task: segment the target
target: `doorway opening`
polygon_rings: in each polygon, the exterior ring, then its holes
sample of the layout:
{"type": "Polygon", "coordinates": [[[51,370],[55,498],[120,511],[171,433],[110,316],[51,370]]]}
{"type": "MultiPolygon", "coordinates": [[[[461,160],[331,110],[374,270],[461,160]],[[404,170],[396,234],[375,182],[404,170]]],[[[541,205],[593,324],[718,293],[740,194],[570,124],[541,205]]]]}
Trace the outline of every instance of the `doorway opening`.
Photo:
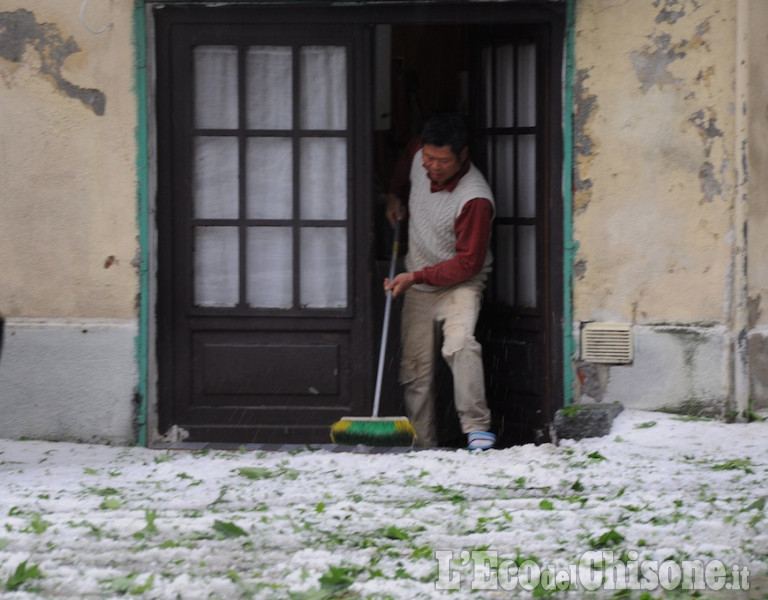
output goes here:
{"type": "MultiPolygon", "coordinates": [[[[496,265],[489,281],[477,334],[484,347],[488,399],[494,415],[494,426],[502,445],[544,441],[557,403],[557,375],[553,369],[553,341],[560,334],[552,329],[552,312],[557,310],[560,286],[550,277],[558,241],[548,228],[557,216],[546,184],[549,167],[547,133],[552,126],[547,108],[547,29],[509,25],[497,26],[450,23],[437,25],[391,24],[378,26],[375,32],[374,155],[375,225],[377,245],[375,291],[386,271],[391,243],[391,229],[384,215],[387,185],[398,156],[432,114],[453,113],[463,116],[470,129],[470,157],[488,179],[496,196],[497,212],[492,242],[496,265]]],[[[451,373],[437,352],[436,395],[440,445],[461,447],[466,443],[454,409],[451,373]]],[[[395,350],[387,363],[384,407],[396,414],[403,395],[397,384],[399,356],[395,350]]],[[[399,348],[399,320],[395,319],[387,348],[399,348]]],[[[374,315],[380,314],[380,302],[374,306],[374,315]]]]}
{"type": "MultiPolygon", "coordinates": [[[[190,443],[325,443],[331,423],[343,416],[370,414],[384,301],[381,285],[391,249],[391,234],[384,218],[384,195],[398,154],[432,113],[456,112],[466,117],[471,135],[470,156],[491,183],[497,208],[492,240],[495,262],[478,331],[484,351],[488,397],[501,446],[539,440],[560,401],[562,285],[560,83],[562,7],[552,3],[477,5],[306,7],[299,11],[287,5],[159,6],[155,7],[157,143],[157,304],[158,428],[161,434],[176,426],[186,432],[190,443]]],[[[403,413],[398,375],[399,323],[392,322],[381,415],[403,413]]],[[[439,381],[442,445],[459,444],[448,373],[439,381]]]]}

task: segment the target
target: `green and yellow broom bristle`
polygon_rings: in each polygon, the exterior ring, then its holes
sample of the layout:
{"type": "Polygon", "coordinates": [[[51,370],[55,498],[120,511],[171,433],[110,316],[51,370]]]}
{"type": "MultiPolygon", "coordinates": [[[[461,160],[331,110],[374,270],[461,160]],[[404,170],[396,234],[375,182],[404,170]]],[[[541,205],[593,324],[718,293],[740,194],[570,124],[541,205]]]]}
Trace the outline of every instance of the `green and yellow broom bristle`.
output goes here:
{"type": "Polygon", "coordinates": [[[367,417],[346,417],[332,425],[330,434],[332,443],[346,445],[389,446],[411,446],[416,438],[416,433],[410,421],[405,417],[381,418],[367,417]]]}

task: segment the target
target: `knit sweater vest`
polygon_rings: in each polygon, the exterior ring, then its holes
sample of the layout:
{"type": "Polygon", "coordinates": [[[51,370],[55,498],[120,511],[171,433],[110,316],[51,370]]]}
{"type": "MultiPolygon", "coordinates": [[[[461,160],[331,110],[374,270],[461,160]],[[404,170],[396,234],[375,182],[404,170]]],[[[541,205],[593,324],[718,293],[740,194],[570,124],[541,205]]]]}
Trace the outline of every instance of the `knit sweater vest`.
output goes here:
{"type": "MultiPolygon", "coordinates": [[[[411,187],[408,206],[409,214],[409,228],[408,251],[405,261],[407,270],[414,272],[455,257],[456,238],[454,224],[466,203],[476,198],[486,198],[495,207],[493,196],[490,188],[480,171],[472,164],[467,172],[452,191],[444,190],[432,193],[430,180],[423,169],[422,150],[418,150],[413,158],[410,175],[411,187]]],[[[489,247],[482,270],[472,278],[484,281],[491,269],[492,255],[489,247]]],[[[426,291],[433,291],[439,288],[425,284],[415,284],[414,288],[426,291]]]]}

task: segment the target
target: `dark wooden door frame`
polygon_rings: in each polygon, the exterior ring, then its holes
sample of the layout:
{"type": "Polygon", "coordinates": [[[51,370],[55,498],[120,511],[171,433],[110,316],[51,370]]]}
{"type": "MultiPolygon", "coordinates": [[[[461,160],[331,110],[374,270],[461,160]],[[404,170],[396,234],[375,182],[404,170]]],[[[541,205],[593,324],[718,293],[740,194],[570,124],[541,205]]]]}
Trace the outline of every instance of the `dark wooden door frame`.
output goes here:
{"type": "MultiPolygon", "coordinates": [[[[174,22],[200,23],[207,26],[232,22],[234,16],[243,27],[251,25],[308,24],[317,25],[343,23],[371,26],[378,24],[451,24],[482,25],[491,23],[534,24],[547,28],[550,46],[546,65],[539,65],[540,74],[546,77],[546,85],[542,86],[551,95],[543,102],[547,112],[544,148],[540,149],[546,169],[540,182],[548,207],[547,235],[550,243],[543,261],[549,293],[546,349],[547,389],[541,425],[551,422],[555,411],[563,402],[562,377],[563,244],[562,221],[563,191],[561,187],[563,159],[562,104],[562,63],[566,4],[549,2],[508,2],[504,3],[466,3],[383,5],[374,3],[352,7],[342,7],[316,3],[303,5],[263,4],[256,6],[241,4],[206,8],[202,19],[198,5],[167,3],[165,10],[175,11],[174,22]]],[[[172,301],[167,292],[171,273],[166,272],[168,261],[161,261],[158,272],[158,315],[173,315],[172,301]]],[[[370,133],[373,129],[370,110],[359,110],[357,119],[352,126],[358,133],[360,148],[372,148],[370,133]]],[[[169,183],[162,173],[175,161],[171,151],[158,152],[158,198],[167,197],[169,183]]],[[[174,342],[163,327],[158,327],[157,355],[175,351],[174,342]]],[[[166,76],[169,85],[174,85],[170,57],[157,55],[158,80],[166,76]]],[[[363,260],[372,266],[371,249],[362,242],[363,236],[356,236],[360,241],[351,253],[354,260],[363,260]]],[[[371,199],[371,182],[363,176],[352,193],[356,198],[371,199]]],[[[158,406],[161,425],[173,425],[171,407],[161,402],[158,406]]],[[[371,75],[365,64],[372,57],[366,56],[354,65],[361,82],[371,75]]],[[[158,139],[170,139],[170,122],[158,122],[158,139]]],[[[173,219],[158,201],[158,231],[162,230],[162,223],[173,219]]],[[[174,249],[161,237],[158,241],[158,252],[172,258],[174,249]]],[[[155,18],[156,37],[167,33],[160,9],[155,18]]],[[[370,152],[362,152],[358,158],[361,169],[372,169],[370,152]]],[[[161,379],[157,397],[167,398],[169,381],[161,379]]],[[[371,82],[362,95],[364,105],[372,107],[371,82]]],[[[168,97],[160,99],[157,109],[171,114],[168,97]]],[[[368,202],[356,202],[353,210],[370,212],[368,202]]],[[[354,303],[371,302],[371,296],[349,297],[354,303]]],[[[372,386],[364,384],[360,396],[368,399],[372,386]]],[[[254,324],[266,328],[272,327],[267,319],[254,324]]],[[[371,363],[371,347],[361,352],[371,363]]],[[[372,335],[376,324],[369,324],[372,335]]]]}

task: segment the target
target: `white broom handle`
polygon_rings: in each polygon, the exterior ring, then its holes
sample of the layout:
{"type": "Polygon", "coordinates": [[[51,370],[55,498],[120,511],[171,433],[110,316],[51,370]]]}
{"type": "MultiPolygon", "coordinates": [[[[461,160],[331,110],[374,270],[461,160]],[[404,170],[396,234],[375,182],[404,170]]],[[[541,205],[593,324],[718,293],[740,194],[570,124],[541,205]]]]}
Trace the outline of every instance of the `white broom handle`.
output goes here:
{"type": "MultiPolygon", "coordinates": [[[[372,415],[374,417],[378,417],[380,403],[382,383],[385,359],[390,318],[392,301],[392,290],[386,291],[386,298],[385,309],[378,365],[376,385],[372,415]]],[[[394,279],[397,259],[399,250],[400,224],[399,218],[395,223],[393,247],[388,278],[390,282],[394,279]]]]}

